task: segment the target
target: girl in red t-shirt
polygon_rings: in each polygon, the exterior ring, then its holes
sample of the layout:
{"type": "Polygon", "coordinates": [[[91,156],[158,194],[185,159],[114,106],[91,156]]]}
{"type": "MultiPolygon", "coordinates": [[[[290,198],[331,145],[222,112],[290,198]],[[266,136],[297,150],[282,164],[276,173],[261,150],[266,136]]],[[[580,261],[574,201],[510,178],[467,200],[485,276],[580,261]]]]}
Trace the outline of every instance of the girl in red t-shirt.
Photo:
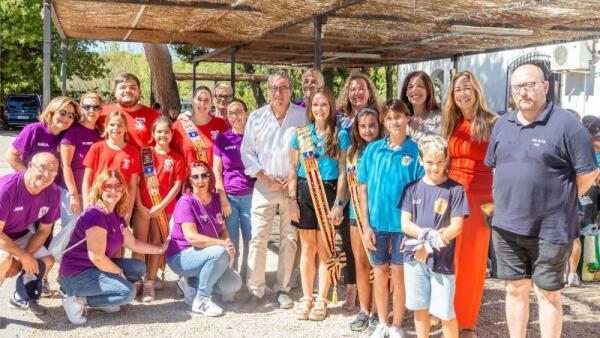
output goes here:
{"type": "MultiPolygon", "coordinates": [[[[122,112],[117,110],[112,112],[107,115],[102,136],[105,140],[93,144],[84,159],[83,163],[85,167],[82,189],[83,195],[86,197],[94,181],[96,175],[106,169],[111,169],[119,171],[124,177],[129,189],[130,196],[135,196],[137,192],[137,188],[141,171],[140,152],[134,146],[127,143],[127,138],[126,134],[127,124],[125,116],[122,112]]],[[[134,203],[134,199],[130,200],[125,219],[129,222],[134,203]]]]}
{"type": "MultiPolygon", "coordinates": [[[[180,191],[185,177],[185,167],[182,155],[176,150],[169,147],[173,136],[171,121],[166,117],[161,117],[154,122],[152,129],[152,138],[155,142],[155,147],[146,149],[151,150],[152,164],[157,183],[150,183],[146,175],[150,166],[147,161],[143,160],[144,169],[136,199],[136,206],[133,217],[133,231],[136,239],[146,242],[161,245],[169,231],[168,222],[174,210],[176,194],[180,191]],[[161,200],[158,204],[154,205],[149,191],[154,187],[158,188],[161,200]],[[159,222],[164,211],[166,218],[162,220],[168,223],[159,222]]],[[[147,258],[147,275],[143,285],[142,302],[152,302],[155,298],[155,281],[161,258],[160,254],[147,256],[135,253],[132,258],[143,260],[147,258]]],[[[144,149],[141,157],[145,157],[144,149]]]]}

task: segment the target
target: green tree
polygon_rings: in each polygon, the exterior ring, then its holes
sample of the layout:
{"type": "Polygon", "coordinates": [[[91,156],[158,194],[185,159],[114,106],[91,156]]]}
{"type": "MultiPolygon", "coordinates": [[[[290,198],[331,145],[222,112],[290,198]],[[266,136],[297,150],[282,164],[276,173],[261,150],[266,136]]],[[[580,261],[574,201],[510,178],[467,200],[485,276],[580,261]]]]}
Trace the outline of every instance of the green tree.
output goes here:
{"type": "MultiPolygon", "coordinates": [[[[0,102],[10,93],[34,93],[41,94],[42,90],[43,54],[43,21],[40,15],[43,1],[37,0],[1,0],[0,5],[0,102]]],[[[76,77],[87,80],[104,76],[107,71],[105,67],[105,60],[91,49],[95,46],[94,42],[67,40],[67,53],[68,57],[67,68],[68,79],[76,77]]],[[[61,52],[60,38],[54,26],[52,32],[52,92],[54,93],[60,90],[60,56],[61,52]]]]}

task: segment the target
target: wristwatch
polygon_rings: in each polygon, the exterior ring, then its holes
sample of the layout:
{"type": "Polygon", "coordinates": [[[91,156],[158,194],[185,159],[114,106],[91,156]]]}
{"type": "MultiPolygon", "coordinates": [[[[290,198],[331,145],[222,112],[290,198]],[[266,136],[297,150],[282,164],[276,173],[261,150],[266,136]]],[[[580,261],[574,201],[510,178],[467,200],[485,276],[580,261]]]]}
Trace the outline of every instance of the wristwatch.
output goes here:
{"type": "Polygon", "coordinates": [[[344,205],[344,201],[341,199],[336,199],[338,200],[334,200],[336,201],[334,202],[336,206],[342,207],[344,205]]]}

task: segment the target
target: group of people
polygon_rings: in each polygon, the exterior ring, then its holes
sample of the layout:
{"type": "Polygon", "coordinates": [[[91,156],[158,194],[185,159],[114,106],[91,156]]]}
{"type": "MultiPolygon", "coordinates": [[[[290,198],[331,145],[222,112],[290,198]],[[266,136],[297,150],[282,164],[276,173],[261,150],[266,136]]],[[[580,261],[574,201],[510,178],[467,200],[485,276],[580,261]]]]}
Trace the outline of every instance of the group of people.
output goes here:
{"type": "Polygon", "coordinates": [[[432,80],[424,71],[409,73],[402,86],[400,98],[381,103],[371,79],[363,73],[353,73],[346,80],[337,102],[318,69],[308,69],[302,76],[303,100],[292,104],[293,81],[287,72],[278,70],[268,77],[269,104],[251,113],[226,85],[218,85],[214,94],[205,86],[194,89],[191,112],[183,112],[174,122],[140,103],[140,82],[133,74],[122,74],[115,81],[115,104],[105,104],[97,94],[85,93],[78,103],[67,97],[55,97],[40,116],[40,121],[22,129],[6,156],[15,173],[0,177],[0,281],[18,275],[10,305],[43,314],[38,298],[49,291],[48,275],[55,261],[49,251],[53,225],[60,217],[63,229],[72,226],[72,233],[61,258],[58,281],[67,318],[74,324],[86,323],[86,307],[114,313],[140,294],[142,302],[152,302],[162,283],[157,272],[168,267],[181,277],[175,284],[193,312],[211,316],[223,315],[222,303],[235,301],[235,294],[244,284],[249,294],[243,308],[249,312],[264,304],[265,297],[272,290],[281,309],[293,309],[298,320],[325,320],[330,298],[337,299],[338,284],[345,283],[344,308],[352,312],[358,296],[359,312],[349,325],[356,332],[370,327],[372,337],[403,337],[402,322],[407,309],[413,312],[418,337],[427,337],[433,322],[440,322],[445,337],[475,336],[486,276],[489,246],[493,242],[498,277],[506,281],[506,314],[510,335],[525,338],[529,309],[529,291],[533,283],[539,303],[541,334],[546,337],[560,337],[562,322],[560,296],[572,244],[578,233],[577,197],[586,192],[596,178],[598,167],[589,133],[572,115],[545,99],[549,85],[539,67],[528,64],[515,68],[510,81],[516,109],[500,117],[488,109],[480,83],[469,70],[454,74],[443,109],[436,101],[432,80]],[[276,284],[268,288],[265,276],[267,245],[276,221],[280,232],[276,284]],[[289,293],[294,283],[294,270],[299,271],[303,296],[295,304],[289,293]],[[491,225],[481,208],[493,202],[495,207],[491,225]],[[132,250],[132,257],[126,259],[122,247],[132,250]],[[341,251],[335,246],[338,234],[341,239],[341,251]]]}

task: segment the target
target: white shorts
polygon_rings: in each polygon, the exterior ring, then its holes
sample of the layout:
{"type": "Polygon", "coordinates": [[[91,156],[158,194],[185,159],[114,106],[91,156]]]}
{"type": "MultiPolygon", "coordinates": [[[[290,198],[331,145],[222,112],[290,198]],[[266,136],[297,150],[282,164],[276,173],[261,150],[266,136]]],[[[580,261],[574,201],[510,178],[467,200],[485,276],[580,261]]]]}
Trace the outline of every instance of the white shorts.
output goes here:
{"type": "MultiPolygon", "coordinates": [[[[34,234],[33,232],[29,231],[23,236],[19,238],[14,240],[15,244],[22,249],[24,250],[31,238],[34,234]]],[[[51,254],[48,249],[44,246],[43,245],[32,255],[36,258],[41,258],[46,256],[50,256],[51,254]]],[[[4,251],[1,248],[0,251],[4,251]]]]}

